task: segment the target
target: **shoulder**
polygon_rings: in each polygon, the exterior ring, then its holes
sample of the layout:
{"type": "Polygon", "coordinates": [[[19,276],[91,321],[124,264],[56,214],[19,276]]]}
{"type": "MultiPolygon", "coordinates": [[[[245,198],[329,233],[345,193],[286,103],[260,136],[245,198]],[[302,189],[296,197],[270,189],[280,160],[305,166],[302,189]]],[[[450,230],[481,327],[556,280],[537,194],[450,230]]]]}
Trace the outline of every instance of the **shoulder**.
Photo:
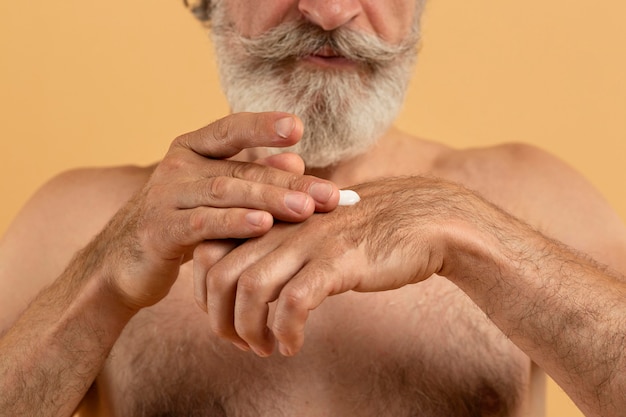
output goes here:
{"type": "Polygon", "coordinates": [[[563,205],[575,202],[581,203],[583,208],[598,202],[603,199],[590,183],[579,173],[563,161],[543,150],[527,144],[513,143],[489,147],[458,150],[447,152],[437,165],[442,172],[468,187],[477,191],[492,201],[533,223],[540,222],[551,210],[563,205]],[[540,219],[533,219],[533,214],[539,208],[540,219]],[[556,207],[546,204],[550,202],[557,203],[556,207]]]}
{"type": "Polygon", "coordinates": [[[567,164],[545,151],[531,145],[520,143],[508,143],[494,146],[479,148],[472,148],[457,150],[450,150],[442,155],[437,162],[437,167],[453,175],[457,175],[464,178],[480,187],[517,184],[529,185],[542,178],[549,173],[550,177],[559,176],[579,176],[567,164]]]}
{"type": "Polygon", "coordinates": [[[79,240],[84,240],[99,231],[110,218],[147,180],[151,172],[151,168],[131,166],[122,166],[118,167],[82,168],[64,172],[53,178],[41,187],[27,203],[16,219],[15,225],[28,228],[33,222],[46,229],[55,228],[61,234],[74,237],[79,240]],[[55,220],[54,224],[50,224],[51,219],[55,220]],[[63,228],[59,229],[60,224],[63,228]]]}
{"type": "MultiPolygon", "coordinates": [[[[19,313],[42,288],[52,282],[63,270],[73,255],[91,240],[114,214],[147,181],[152,169],[131,166],[121,167],[76,169],[59,174],[41,187],[31,198],[16,217],[0,241],[0,307],[0,316],[7,320],[19,313]]],[[[4,323],[0,322],[0,331],[4,323]]]]}
{"type": "Polygon", "coordinates": [[[450,152],[440,163],[453,179],[481,193],[484,197],[525,221],[543,233],[590,255],[600,261],[623,271],[626,267],[623,256],[626,251],[626,229],[622,221],[601,195],[586,178],[562,160],[547,152],[531,145],[515,143],[477,149],[469,149],[450,152]]]}

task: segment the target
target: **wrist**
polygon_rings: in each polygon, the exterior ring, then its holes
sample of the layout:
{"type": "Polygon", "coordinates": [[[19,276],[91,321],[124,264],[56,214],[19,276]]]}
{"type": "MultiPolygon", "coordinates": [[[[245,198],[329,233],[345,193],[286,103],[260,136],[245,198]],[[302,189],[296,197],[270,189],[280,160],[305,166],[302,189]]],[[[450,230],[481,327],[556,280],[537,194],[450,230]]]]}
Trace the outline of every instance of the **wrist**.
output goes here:
{"type": "Polygon", "coordinates": [[[147,259],[144,249],[140,247],[135,236],[123,224],[124,213],[119,212],[109,225],[76,256],[73,269],[79,280],[86,280],[88,285],[112,308],[119,310],[120,314],[135,314],[143,308],[154,304],[166,295],[174,279],[170,276],[177,276],[172,272],[180,266],[180,260],[172,260],[168,261],[147,259]],[[119,229],[125,227],[125,233],[118,233],[119,229]]]}
{"type": "Polygon", "coordinates": [[[96,320],[103,320],[102,324],[106,324],[114,333],[119,327],[120,331],[125,325],[140,309],[127,303],[115,284],[112,278],[116,272],[110,267],[111,261],[106,262],[107,256],[99,251],[94,241],[79,253],[70,264],[65,273],[67,293],[71,295],[69,314],[75,311],[79,314],[84,314],[88,317],[92,317],[96,320]]]}
{"type": "Polygon", "coordinates": [[[453,282],[473,298],[488,294],[490,289],[499,284],[499,278],[510,265],[511,253],[510,244],[515,241],[523,241],[524,237],[519,237],[520,231],[520,223],[488,202],[477,197],[472,205],[460,216],[445,225],[445,239],[444,260],[441,275],[453,282]]]}

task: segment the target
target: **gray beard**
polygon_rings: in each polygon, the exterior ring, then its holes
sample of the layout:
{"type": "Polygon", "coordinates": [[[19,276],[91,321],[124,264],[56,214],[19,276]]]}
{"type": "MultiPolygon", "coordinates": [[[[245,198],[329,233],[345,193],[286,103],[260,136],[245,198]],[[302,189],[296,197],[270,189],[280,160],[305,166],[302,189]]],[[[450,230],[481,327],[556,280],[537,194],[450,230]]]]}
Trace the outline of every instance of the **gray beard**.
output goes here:
{"type": "Polygon", "coordinates": [[[300,142],[290,148],[267,148],[270,153],[289,151],[300,154],[308,168],[321,168],[330,166],[368,151],[391,126],[402,106],[415,59],[417,39],[413,42],[412,47],[384,62],[375,65],[357,64],[363,67],[359,71],[325,69],[299,64],[297,60],[278,62],[272,59],[259,59],[250,55],[247,50],[246,40],[234,33],[230,27],[216,22],[225,22],[220,6],[216,6],[213,17],[212,39],[215,45],[221,84],[233,112],[251,112],[280,111],[297,115],[303,121],[304,133],[300,142]]]}

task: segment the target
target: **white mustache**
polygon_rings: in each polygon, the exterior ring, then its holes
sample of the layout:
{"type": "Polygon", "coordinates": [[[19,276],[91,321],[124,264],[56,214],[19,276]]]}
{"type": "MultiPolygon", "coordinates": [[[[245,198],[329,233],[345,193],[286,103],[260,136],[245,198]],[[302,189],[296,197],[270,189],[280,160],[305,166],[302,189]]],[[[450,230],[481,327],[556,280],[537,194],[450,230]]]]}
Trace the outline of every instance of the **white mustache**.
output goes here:
{"type": "Polygon", "coordinates": [[[317,53],[325,48],[330,48],[336,55],[374,67],[390,63],[408,53],[416,53],[416,46],[419,40],[418,30],[414,30],[398,45],[389,44],[375,35],[355,31],[344,27],[331,31],[326,31],[319,27],[306,21],[296,21],[282,24],[257,37],[249,38],[239,36],[242,44],[249,55],[260,60],[277,62],[282,61],[294,60],[317,53]]]}

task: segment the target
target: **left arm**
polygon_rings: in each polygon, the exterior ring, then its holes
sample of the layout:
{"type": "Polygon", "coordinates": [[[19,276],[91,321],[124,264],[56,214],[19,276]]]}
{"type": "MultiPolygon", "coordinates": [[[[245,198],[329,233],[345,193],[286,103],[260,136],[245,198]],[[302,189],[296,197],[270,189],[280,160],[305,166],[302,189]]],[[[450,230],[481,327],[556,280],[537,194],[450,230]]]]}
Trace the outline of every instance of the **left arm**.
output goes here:
{"type": "Polygon", "coordinates": [[[615,416],[626,408],[626,360],[623,353],[626,333],[626,280],[559,243],[547,238],[472,192],[451,183],[425,178],[414,177],[381,181],[356,187],[363,200],[354,207],[341,207],[330,213],[314,216],[305,222],[293,225],[278,225],[265,236],[253,239],[235,249],[210,268],[207,278],[209,312],[226,327],[231,327],[258,355],[271,355],[276,340],[283,355],[297,354],[303,343],[304,327],[309,311],[314,309],[328,296],[348,291],[383,291],[422,281],[435,274],[447,277],[469,295],[507,335],[564,388],[581,409],[590,415],[615,416]],[[271,330],[267,328],[268,303],[278,300],[271,330]]]}

